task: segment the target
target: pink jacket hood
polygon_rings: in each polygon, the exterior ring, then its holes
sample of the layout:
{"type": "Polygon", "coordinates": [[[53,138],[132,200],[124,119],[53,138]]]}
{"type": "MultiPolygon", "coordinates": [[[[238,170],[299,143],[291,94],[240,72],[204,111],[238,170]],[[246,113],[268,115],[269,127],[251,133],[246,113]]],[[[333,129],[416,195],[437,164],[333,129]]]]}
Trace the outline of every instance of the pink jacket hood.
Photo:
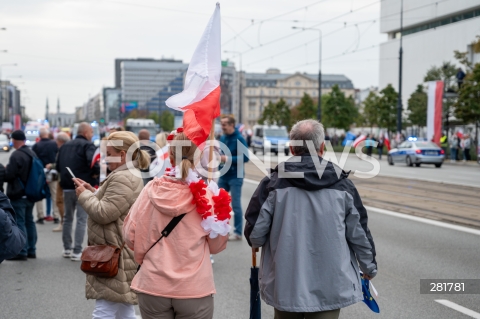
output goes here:
{"type": "Polygon", "coordinates": [[[150,182],[153,184],[147,189],[148,193],[148,197],[157,211],[172,218],[181,214],[190,212],[195,209],[195,205],[192,202],[193,196],[188,185],[184,182],[165,176],[157,178],[150,182]]]}

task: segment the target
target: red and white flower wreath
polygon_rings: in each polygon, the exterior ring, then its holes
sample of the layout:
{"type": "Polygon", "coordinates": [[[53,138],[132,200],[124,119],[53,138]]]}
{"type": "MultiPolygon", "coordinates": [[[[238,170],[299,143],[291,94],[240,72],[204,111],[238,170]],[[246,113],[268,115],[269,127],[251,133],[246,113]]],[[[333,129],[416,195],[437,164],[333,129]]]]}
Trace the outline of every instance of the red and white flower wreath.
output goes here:
{"type": "MultiPolygon", "coordinates": [[[[230,195],[223,188],[219,188],[215,181],[210,181],[207,186],[203,179],[200,178],[197,173],[190,169],[186,180],[193,196],[192,204],[196,204],[196,210],[202,217],[201,227],[208,233],[210,238],[216,238],[218,235],[225,236],[230,232],[231,227],[229,223],[230,218],[231,206],[230,208],[231,199],[230,195]],[[206,196],[205,195],[208,188],[214,195],[212,199],[214,203],[213,210],[206,196]]],[[[165,174],[170,177],[181,178],[180,169],[178,167],[167,168],[165,174]]]]}

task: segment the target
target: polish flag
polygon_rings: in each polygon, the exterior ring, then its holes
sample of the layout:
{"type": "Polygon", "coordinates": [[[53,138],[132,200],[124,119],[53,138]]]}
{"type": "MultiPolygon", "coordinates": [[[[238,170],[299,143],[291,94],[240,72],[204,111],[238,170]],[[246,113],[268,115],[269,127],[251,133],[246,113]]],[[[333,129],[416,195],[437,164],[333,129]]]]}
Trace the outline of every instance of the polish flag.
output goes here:
{"type": "Polygon", "coordinates": [[[440,145],[440,139],[442,135],[442,102],[444,85],[443,81],[432,81],[428,83],[428,95],[427,118],[427,140],[432,141],[438,145],[440,145]]]}
{"type": "Polygon", "coordinates": [[[389,131],[385,131],[384,134],[384,145],[386,145],[388,151],[391,150],[391,146],[389,137],[388,132],[389,131]]]}
{"type": "Polygon", "coordinates": [[[354,148],[358,146],[359,143],[366,140],[366,135],[362,134],[360,136],[356,138],[352,144],[352,145],[354,148]]]}
{"type": "Polygon", "coordinates": [[[184,113],[183,120],[183,126],[184,132],[190,140],[198,146],[205,142],[209,136],[212,125],[213,119],[220,115],[220,86],[221,64],[221,33],[220,6],[218,2],[216,8],[191,59],[185,80],[185,84],[183,92],[175,95],[166,100],[166,105],[173,109],[184,113]]]}
{"type": "Polygon", "coordinates": [[[100,152],[100,148],[97,148],[92,158],[91,167],[92,169],[95,164],[95,163],[100,161],[101,156],[100,152]]]}

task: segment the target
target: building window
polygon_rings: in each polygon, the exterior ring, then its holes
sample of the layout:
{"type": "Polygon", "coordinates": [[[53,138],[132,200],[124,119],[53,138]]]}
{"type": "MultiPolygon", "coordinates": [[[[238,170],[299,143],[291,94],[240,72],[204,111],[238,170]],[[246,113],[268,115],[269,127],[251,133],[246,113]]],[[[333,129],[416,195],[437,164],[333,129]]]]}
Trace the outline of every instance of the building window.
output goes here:
{"type": "Polygon", "coordinates": [[[296,81],[295,84],[296,86],[300,86],[301,84],[301,82],[300,81],[296,81]]]}

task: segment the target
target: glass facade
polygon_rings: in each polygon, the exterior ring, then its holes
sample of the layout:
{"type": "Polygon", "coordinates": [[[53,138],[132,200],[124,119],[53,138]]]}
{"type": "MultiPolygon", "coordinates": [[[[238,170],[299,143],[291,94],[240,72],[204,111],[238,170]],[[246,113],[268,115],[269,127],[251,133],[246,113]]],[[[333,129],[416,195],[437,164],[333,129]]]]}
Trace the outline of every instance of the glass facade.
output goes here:
{"type": "MultiPolygon", "coordinates": [[[[476,17],[480,17],[480,8],[471,11],[445,18],[434,21],[418,26],[403,30],[403,34],[404,36],[427,30],[457,22],[476,17]]],[[[399,35],[399,31],[397,34],[399,35]]]]}

